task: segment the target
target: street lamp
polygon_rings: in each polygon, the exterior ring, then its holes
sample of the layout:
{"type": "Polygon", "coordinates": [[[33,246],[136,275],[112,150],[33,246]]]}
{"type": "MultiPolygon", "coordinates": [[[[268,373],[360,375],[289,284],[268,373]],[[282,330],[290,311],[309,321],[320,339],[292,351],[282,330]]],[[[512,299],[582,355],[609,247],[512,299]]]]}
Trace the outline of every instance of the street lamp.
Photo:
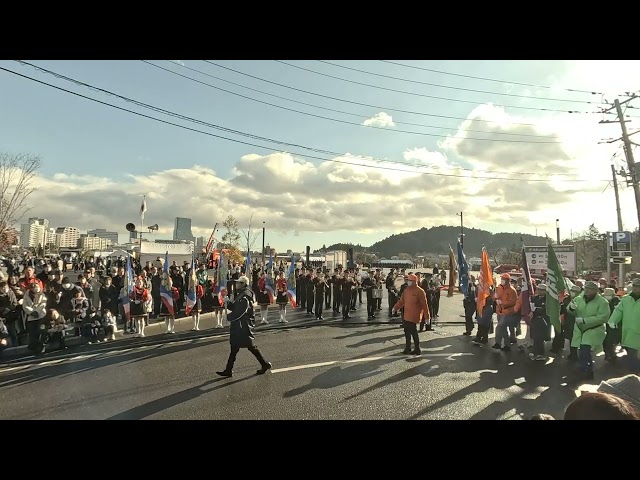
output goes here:
{"type": "Polygon", "coordinates": [[[463,212],[456,213],[456,215],[460,217],[460,228],[461,226],[460,239],[461,247],[464,248],[464,235],[463,216],[463,212]]]}
{"type": "Polygon", "coordinates": [[[559,219],[556,219],[556,228],[557,240],[557,244],[559,244],[561,243],[560,238],[560,230],[559,219]]]}

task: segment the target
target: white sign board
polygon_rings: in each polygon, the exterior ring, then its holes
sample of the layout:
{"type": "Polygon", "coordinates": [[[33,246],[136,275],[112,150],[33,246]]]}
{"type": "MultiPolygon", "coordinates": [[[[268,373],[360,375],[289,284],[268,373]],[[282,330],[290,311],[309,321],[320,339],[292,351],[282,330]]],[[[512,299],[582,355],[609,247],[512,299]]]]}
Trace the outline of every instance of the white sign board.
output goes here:
{"type": "MultiPolygon", "coordinates": [[[[531,273],[541,273],[542,270],[546,270],[548,261],[547,257],[548,247],[544,246],[535,247],[533,246],[525,246],[525,251],[528,265],[531,273]]],[[[575,246],[571,245],[552,245],[561,267],[566,274],[573,275],[576,271],[576,257],[575,246]]]]}

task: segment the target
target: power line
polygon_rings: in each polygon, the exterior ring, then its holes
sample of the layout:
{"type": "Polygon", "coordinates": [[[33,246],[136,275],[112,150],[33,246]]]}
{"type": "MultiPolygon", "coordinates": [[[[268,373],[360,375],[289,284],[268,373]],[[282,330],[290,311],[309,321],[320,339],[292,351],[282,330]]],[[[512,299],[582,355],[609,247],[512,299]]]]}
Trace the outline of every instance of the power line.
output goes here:
{"type": "MultiPolygon", "coordinates": [[[[527,83],[496,79],[448,72],[422,67],[414,66],[392,61],[381,60],[381,62],[392,64],[414,69],[447,75],[492,82],[505,83],[516,85],[532,87],[543,89],[551,89],[556,87],[527,83]]],[[[583,93],[595,95],[604,95],[604,93],[585,90],[564,88],[559,89],[570,92],[583,93]]]]}
{"type": "MultiPolygon", "coordinates": [[[[164,114],[181,119],[238,135],[290,147],[300,148],[322,154],[337,156],[342,156],[342,153],[333,151],[315,148],[260,136],[220,126],[158,107],[129,98],[105,89],[100,88],[49,70],[24,61],[16,61],[22,64],[29,66],[39,71],[52,75],[56,77],[107,95],[116,97],[130,103],[164,114]]],[[[564,173],[552,174],[548,174],[537,172],[514,172],[520,175],[554,176],[575,176],[574,174],[564,173]]],[[[473,172],[493,174],[503,174],[508,175],[512,173],[508,172],[499,172],[459,168],[462,170],[473,172]]],[[[369,157],[373,160],[403,165],[413,166],[405,162],[379,159],[374,157],[369,157]]]]}
{"type": "MultiPolygon", "coordinates": [[[[141,61],[145,63],[170,73],[227,93],[249,100],[312,117],[362,127],[372,128],[403,133],[431,136],[442,136],[435,134],[429,134],[422,132],[414,132],[395,129],[393,130],[383,127],[367,125],[318,115],[293,109],[275,104],[227,90],[193,78],[187,75],[183,75],[145,60],[141,61]]],[[[193,71],[212,78],[267,95],[304,105],[362,118],[364,115],[341,111],[291,99],[242,85],[193,68],[170,61],[174,65],[193,71]]],[[[556,138],[558,136],[529,134],[521,134],[506,132],[492,132],[484,130],[462,129],[461,131],[468,132],[505,135],[521,137],[550,138],[556,138]]],[[[396,121],[394,119],[394,123],[431,128],[446,129],[458,131],[457,127],[444,127],[396,121]]],[[[499,139],[484,139],[494,141],[503,141],[499,139]]],[[[517,142],[526,143],[525,139],[517,142]]],[[[528,142],[531,143],[544,143],[542,142],[528,142]]],[[[561,143],[559,142],[548,142],[551,143],[561,143]]]]}
{"type": "Polygon", "coordinates": [[[437,84],[404,78],[381,74],[342,65],[327,61],[317,60],[320,62],[337,67],[370,75],[402,81],[410,83],[425,85],[442,88],[471,92],[503,96],[550,101],[589,104],[594,104],[594,102],[580,100],[552,98],[546,97],[530,96],[519,94],[503,93],[497,92],[445,85],[437,84]]]}
{"type": "MultiPolygon", "coordinates": [[[[399,93],[426,98],[429,98],[446,101],[473,104],[478,104],[484,102],[457,99],[437,96],[418,93],[384,87],[351,80],[327,74],[303,67],[291,64],[287,62],[276,60],[276,62],[295,68],[315,74],[345,82],[369,87],[377,89],[399,93]]],[[[562,110],[533,107],[506,105],[496,105],[504,108],[508,108],[528,110],[542,111],[564,113],[577,114],[598,113],[596,112],[586,112],[571,110],[562,110]]]]}
{"type": "MultiPolygon", "coordinates": [[[[375,108],[378,109],[418,115],[467,121],[469,119],[465,117],[458,117],[442,115],[430,114],[420,112],[401,110],[396,108],[380,106],[347,100],[336,97],[321,94],[301,89],[269,80],[227,67],[208,60],[203,61],[222,69],[228,70],[241,75],[284,88],[300,92],[311,95],[346,103],[375,108]]],[[[536,124],[532,123],[502,122],[506,124],[522,126],[536,126],[536,124]]],[[[474,119],[475,122],[496,123],[492,120],[474,119]]]]}
{"type": "MultiPolygon", "coordinates": [[[[142,117],[173,126],[217,138],[270,151],[275,150],[271,147],[268,147],[207,132],[182,125],[137,112],[105,102],[56,86],[2,67],[0,67],[1,70],[35,82],[70,94],[88,100],[142,117]]],[[[513,181],[524,181],[519,178],[471,177],[466,175],[450,174],[409,170],[405,170],[389,167],[376,165],[356,164],[339,160],[313,156],[295,152],[291,152],[292,155],[296,155],[303,158],[307,158],[367,168],[371,168],[408,173],[416,173],[425,175],[462,178],[483,179],[513,181]]],[[[548,182],[548,180],[538,179],[527,179],[526,182],[548,182]]],[[[574,179],[567,182],[590,182],[595,180],[574,179]]],[[[381,160],[382,163],[393,163],[386,160],[381,160]]],[[[344,158],[343,153],[339,156],[344,158]]],[[[596,180],[599,181],[609,181],[607,180],[596,180]]]]}

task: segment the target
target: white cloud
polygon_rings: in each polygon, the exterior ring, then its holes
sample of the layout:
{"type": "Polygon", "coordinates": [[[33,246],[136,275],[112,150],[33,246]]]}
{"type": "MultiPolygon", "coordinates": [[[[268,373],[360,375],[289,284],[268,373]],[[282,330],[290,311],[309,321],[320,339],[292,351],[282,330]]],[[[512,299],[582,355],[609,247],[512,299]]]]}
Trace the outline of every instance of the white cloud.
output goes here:
{"type": "Polygon", "coordinates": [[[394,127],[395,125],[391,116],[384,112],[380,112],[370,118],[366,119],[362,124],[366,126],[387,127],[394,127]]]}

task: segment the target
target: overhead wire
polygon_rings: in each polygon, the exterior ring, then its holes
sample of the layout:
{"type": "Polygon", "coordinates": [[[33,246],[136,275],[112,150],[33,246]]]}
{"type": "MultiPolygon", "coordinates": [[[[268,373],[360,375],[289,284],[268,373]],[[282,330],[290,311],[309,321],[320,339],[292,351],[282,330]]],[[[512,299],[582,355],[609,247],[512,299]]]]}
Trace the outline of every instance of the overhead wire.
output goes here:
{"type": "MultiPolygon", "coordinates": [[[[431,114],[420,112],[403,110],[391,107],[387,107],[369,104],[343,99],[336,97],[317,93],[287,85],[266,79],[244,72],[207,60],[202,60],[205,62],[220,68],[257,80],[284,88],[315,96],[324,98],[336,101],[374,108],[378,109],[424,116],[461,120],[469,120],[468,118],[442,115],[431,114]]],[[[506,124],[525,126],[537,126],[533,123],[502,122],[506,124]]],[[[495,123],[493,120],[473,119],[474,122],[495,123]]]]}
{"type": "MultiPolygon", "coordinates": [[[[107,95],[116,97],[130,103],[161,113],[184,120],[189,121],[234,134],[281,145],[305,149],[317,153],[336,156],[343,156],[343,153],[328,150],[315,148],[260,136],[253,134],[232,129],[180,114],[133,99],[99,87],[97,87],[24,61],[16,60],[19,63],[33,68],[42,72],[53,76],[107,95]]],[[[552,174],[539,172],[499,172],[474,169],[456,168],[464,171],[494,174],[503,174],[507,175],[511,174],[545,176],[575,176],[575,174],[567,173],[556,173],[552,174]]],[[[363,158],[369,158],[376,161],[382,161],[409,166],[414,166],[409,163],[378,158],[367,156],[360,156],[363,158]]]]}
{"type": "MultiPolygon", "coordinates": [[[[362,127],[372,128],[403,133],[431,136],[443,136],[436,134],[428,134],[424,132],[414,132],[396,129],[392,130],[388,128],[372,125],[367,125],[318,115],[293,109],[261,100],[224,89],[179,73],[168,69],[143,59],[142,62],[173,74],[221,91],[253,101],[289,111],[326,120],[362,127]]],[[[173,65],[193,71],[209,77],[263,94],[273,96],[277,98],[313,107],[362,118],[366,115],[362,115],[333,109],[291,99],[242,85],[202,71],[194,68],[171,61],[168,61],[173,65]]],[[[557,136],[551,135],[521,134],[506,132],[491,132],[486,130],[464,129],[459,129],[455,127],[434,126],[393,120],[393,124],[401,124],[431,128],[478,133],[495,134],[522,137],[547,138],[558,138],[557,136]]],[[[501,141],[500,138],[486,140],[501,141]]],[[[526,143],[525,139],[517,142],[526,143]]],[[[535,141],[529,143],[544,143],[535,141]]],[[[561,143],[559,142],[548,142],[551,143],[561,143]]]]}
{"type": "MultiPolygon", "coordinates": [[[[225,140],[266,150],[273,151],[274,149],[270,147],[227,137],[196,129],[131,110],[92,98],[19,73],[0,66],[0,70],[10,73],[17,76],[84,99],[138,116],[187,130],[199,133],[216,138],[225,140]]],[[[473,179],[503,180],[508,181],[544,182],[548,183],[550,180],[542,179],[501,178],[499,177],[476,177],[465,175],[440,173],[434,172],[426,172],[418,170],[404,170],[386,166],[366,164],[356,164],[336,159],[326,158],[292,152],[289,153],[300,157],[332,162],[346,165],[418,174],[445,177],[451,177],[473,179]]],[[[582,182],[607,181],[605,180],[572,179],[564,181],[571,182],[582,182]]],[[[365,157],[353,158],[356,160],[367,160],[370,158],[365,157]]],[[[393,163],[386,160],[380,160],[384,163],[393,163]]],[[[345,154],[340,154],[340,157],[345,158],[345,154]]],[[[514,172],[514,174],[519,174],[519,172],[514,172]]],[[[414,167],[419,168],[416,164],[414,167]]]]}
{"type": "MultiPolygon", "coordinates": [[[[298,69],[322,76],[335,79],[340,81],[359,85],[377,89],[387,91],[420,97],[446,101],[471,104],[478,104],[483,102],[444,97],[433,95],[424,94],[374,85],[356,81],[328,74],[279,60],[275,60],[276,62],[298,69]]],[[[526,110],[576,114],[593,114],[601,112],[588,112],[573,110],[562,110],[546,108],[509,105],[495,105],[505,108],[509,108],[526,110]]]]}
{"type": "MultiPolygon", "coordinates": [[[[405,64],[393,61],[383,60],[379,60],[382,62],[419,70],[464,78],[480,80],[505,84],[510,84],[545,89],[555,89],[556,87],[530,83],[520,82],[508,80],[503,80],[477,76],[449,72],[412,65],[405,64]]],[[[605,95],[601,92],[598,92],[586,90],[565,88],[557,88],[560,90],[571,92],[583,93],[595,95],[605,95]]]]}
{"type": "Polygon", "coordinates": [[[447,89],[494,95],[501,96],[549,101],[587,104],[602,103],[600,102],[593,102],[582,100],[541,97],[530,95],[517,94],[482,90],[438,84],[423,81],[392,76],[368,71],[318,59],[318,62],[344,69],[369,75],[401,81],[411,83],[424,85],[447,89]]]}

